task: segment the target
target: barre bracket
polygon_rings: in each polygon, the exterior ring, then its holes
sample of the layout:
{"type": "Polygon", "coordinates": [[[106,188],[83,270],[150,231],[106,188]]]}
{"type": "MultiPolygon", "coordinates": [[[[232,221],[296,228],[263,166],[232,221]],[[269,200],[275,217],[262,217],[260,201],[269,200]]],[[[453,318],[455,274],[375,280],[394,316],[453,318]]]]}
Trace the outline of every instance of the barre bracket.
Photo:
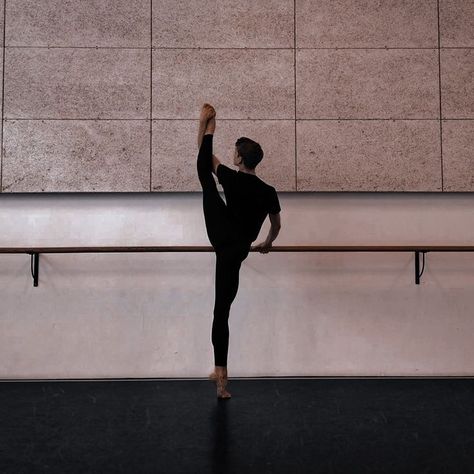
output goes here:
{"type": "Polygon", "coordinates": [[[423,250],[421,251],[415,251],[415,283],[418,284],[420,283],[420,278],[425,268],[425,254],[429,251],[425,251],[423,250]],[[423,265],[420,273],[420,265],[419,256],[420,252],[423,254],[423,265]]]}
{"type": "Polygon", "coordinates": [[[39,263],[39,253],[30,253],[31,257],[31,272],[33,279],[33,286],[36,287],[38,286],[39,263]]]}

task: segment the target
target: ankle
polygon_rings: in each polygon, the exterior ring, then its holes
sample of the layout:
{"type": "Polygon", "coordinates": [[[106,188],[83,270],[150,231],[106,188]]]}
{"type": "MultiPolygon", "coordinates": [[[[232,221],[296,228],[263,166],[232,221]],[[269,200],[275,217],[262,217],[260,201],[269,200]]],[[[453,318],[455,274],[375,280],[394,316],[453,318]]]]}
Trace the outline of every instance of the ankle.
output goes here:
{"type": "Polygon", "coordinates": [[[211,118],[207,123],[205,131],[205,134],[214,134],[215,132],[216,123],[215,118],[211,118]]]}

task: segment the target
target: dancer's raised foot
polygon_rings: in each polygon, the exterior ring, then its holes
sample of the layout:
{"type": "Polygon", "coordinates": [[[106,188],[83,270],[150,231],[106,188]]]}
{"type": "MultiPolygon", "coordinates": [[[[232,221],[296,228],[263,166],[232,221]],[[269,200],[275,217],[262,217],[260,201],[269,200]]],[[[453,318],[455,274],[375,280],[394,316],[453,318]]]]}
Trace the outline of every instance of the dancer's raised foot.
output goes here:
{"type": "Polygon", "coordinates": [[[207,103],[204,103],[201,109],[200,116],[200,121],[204,123],[206,123],[212,119],[214,119],[215,121],[216,113],[215,108],[211,105],[207,103]]]}

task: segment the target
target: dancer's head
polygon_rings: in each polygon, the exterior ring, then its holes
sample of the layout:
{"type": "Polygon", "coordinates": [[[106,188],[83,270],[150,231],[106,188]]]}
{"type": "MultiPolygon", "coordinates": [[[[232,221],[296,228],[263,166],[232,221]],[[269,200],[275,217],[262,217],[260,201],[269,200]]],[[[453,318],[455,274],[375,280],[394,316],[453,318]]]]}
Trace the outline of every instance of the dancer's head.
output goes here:
{"type": "Polygon", "coordinates": [[[253,171],[263,158],[264,154],[260,144],[247,137],[241,137],[237,139],[235,144],[234,159],[234,164],[238,166],[247,170],[253,171]]]}

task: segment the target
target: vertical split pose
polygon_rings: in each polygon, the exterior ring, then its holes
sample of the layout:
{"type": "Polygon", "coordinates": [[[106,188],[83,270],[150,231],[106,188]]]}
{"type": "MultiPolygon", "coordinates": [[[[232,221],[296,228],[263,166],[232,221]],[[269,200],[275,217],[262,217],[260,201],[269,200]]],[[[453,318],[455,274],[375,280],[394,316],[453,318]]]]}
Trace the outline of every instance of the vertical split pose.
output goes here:
{"type": "Polygon", "coordinates": [[[256,175],[255,168],[263,157],[263,151],[258,143],[246,137],[239,138],[236,142],[233,163],[240,168],[237,172],[221,163],[213,153],[213,138],[215,130],[215,110],[210,104],[204,104],[201,111],[198,138],[197,172],[203,191],[203,210],[207,234],[216,254],[215,281],[215,300],[211,339],[214,349],[215,370],[209,377],[216,381],[218,398],[231,398],[230,392],[226,391],[227,377],[227,359],[229,340],[229,332],[228,321],[231,305],[236,296],[238,289],[241,263],[247,258],[253,241],[257,238],[262,225],[266,217],[270,215],[271,229],[265,241],[254,247],[262,253],[267,253],[278,234],[281,226],[279,213],[281,209],[275,188],[267,184],[256,175]],[[226,204],[220,196],[212,172],[216,175],[225,192],[226,204]]]}

